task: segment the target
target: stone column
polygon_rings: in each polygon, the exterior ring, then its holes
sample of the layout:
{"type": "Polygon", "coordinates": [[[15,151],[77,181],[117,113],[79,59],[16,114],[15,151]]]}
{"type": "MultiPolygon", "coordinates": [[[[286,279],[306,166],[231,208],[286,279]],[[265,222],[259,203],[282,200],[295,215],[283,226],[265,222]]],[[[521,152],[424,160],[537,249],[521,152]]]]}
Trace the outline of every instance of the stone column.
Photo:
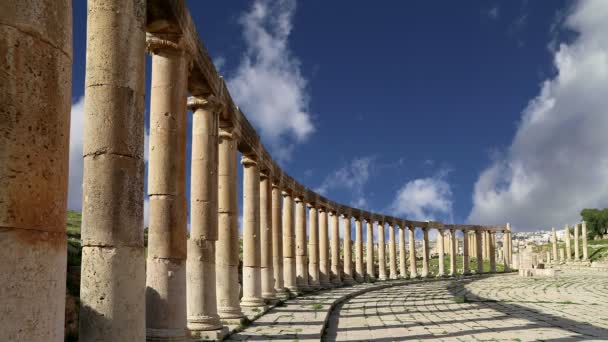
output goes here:
{"type": "Polygon", "coordinates": [[[552,239],[552,244],[553,260],[557,261],[558,260],[557,249],[557,237],[555,228],[552,228],[552,234],[551,241],[552,239]]]}
{"type": "Polygon", "coordinates": [[[247,155],[243,154],[241,162],[243,166],[243,214],[242,218],[243,226],[242,230],[243,242],[243,269],[242,273],[243,291],[243,296],[241,302],[241,307],[264,307],[265,303],[262,297],[261,274],[260,215],[260,176],[259,167],[255,155],[247,155]]]}
{"type": "Polygon", "coordinates": [[[579,224],[575,224],[574,227],[574,257],[575,261],[579,261],[580,260],[579,249],[579,224]]]}
{"type": "Polygon", "coordinates": [[[331,282],[337,287],[342,285],[341,277],[340,264],[340,257],[339,228],[338,215],[336,211],[331,211],[330,213],[332,226],[331,249],[331,282]]]}
{"type": "Polygon", "coordinates": [[[328,288],[332,286],[331,283],[329,263],[329,252],[328,221],[328,217],[326,208],[320,207],[319,210],[320,227],[319,228],[320,243],[319,252],[319,273],[320,285],[324,288],[328,288]]]}
{"type": "Polygon", "coordinates": [[[490,273],[496,273],[496,262],[495,241],[495,233],[494,231],[488,232],[489,236],[488,240],[489,242],[489,249],[490,273]]]}
{"type": "Polygon", "coordinates": [[[586,261],[588,260],[587,238],[587,226],[585,221],[582,221],[581,226],[582,224],[582,248],[583,260],[586,261]]]}
{"type": "Polygon", "coordinates": [[[479,274],[483,273],[483,252],[482,239],[482,235],[484,232],[480,230],[475,230],[476,246],[477,256],[476,254],[477,264],[477,274],[479,274]]]}
{"type": "Polygon", "coordinates": [[[513,248],[512,239],[511,227],[509,223],[506,224],[507,234],[507,238],[508,246],[507,248],[508,254],[506,258],[507,258],[507,266],[508,264],[510,268],[511,267],[512,261],[512,252],[513,248]]]}
{"type": "Polygon", "coordinates": [[[296,244],[296,284],[299,292],[308,289],[308,277],[307,254],[307,245],[306,222],[306,208],[302,196],[295,196],[296,216],[295,222],[296,244]]]}
{"type": "Polygon", "coordinates": [[[399,263],[399,276],[404,279],[408,277],[407,273],[406,258],[405,235],[405,227],[402,223],[399,228],[399,263]]]}
{"type": "Polygon", "coordinates": [[[551,253],[550,251],[546,251],[546,263],[549,263],[551,260],[551,253]]]}
{"type": "Polygon", "coordinates": [[[429,245],[428,228],[424,227],[426,228],[423,228],[423,254],[422,267],[422,271],[421,275],[424,279],[425,278],[430,276],[429,269],[429,245]]]}
{"type": "Polygon", "coordinates": [[[261,291],[263,299],[268,302],[272,302],[276,299],[275,288],[274,290],[275,283],[273,267],[273,253],[272,210],[272,196],[271,181],[267,172],[260,172],[259,196],[260,218],[260,255],[261,291]]]}
{"type": "MultiPolygon", "coordinates": [[[[70,151],[70,112],[72,88],[72,0],[41,0],[37,1],[1,0],[0,5],[0,167],[0,337],[3,341],[64,341],[64,324],[66,293],[66,213],[70,151]]],[[[84,200],[83,208],[91,225],[82,229],[84,250],[83,277],[87,276],[84,302],[93,312],[80,315],[91,316],[97,311],[108,312],[116,302],[115,296],[136,288],[141,291],[128,301],[134,304],[134,313],[139,316],[130,318],[135,328],[127,335],[143,339],[144,331],[143,293],[144,279],[142,219],[143,189],[142,149],[143,135],[143,79],[144,37],[142,20],[133,19],[132,26],[140,28],[125,33],[125,27],[117,24],[114,37],[99,37],[99,41],[113,43],[117,37],[132,35],[133,43],[130,50],[134,69],[125,75],[133,79],[115,78],[114,71],[119,70],[120,64],[107,61],[108,70],[98,68],[102,58],[100,47],[89,42],[86,81],[86,114],[98,110],[96,114],[108,120],[103,128],[104,133],[122,133],[127,127],[115,127],[116,123],[132,120],[138,125],[119,147],[99,135],[85,136],[85,194],[95,196],[84,200]],[[126,185],[135,193],[125,194],[112,188],[91,189],[93,176],[105,176],[94,184],[108,184],[113,175],[117,183],[132,176],[133,182],[126,185]],[[106,171],[117,170],[116,159],[110,152],[120,147],[132,149],[123,159],[124,171],[119,175],[98,173],[90,166],[94,165],[106,171]],[[132,208],[124,217],[106,215],[104,202],[115,197],[125,201],[107,202],[106,207],[123,209],[128,199],[137,198],[132,208]],[[103,305],[93,301],[101,293],[91,286],[96,266],[109,272],[97,276],[98,287],[110,290],[103,305]],[[122,270],[138,268],[128,283],[112,291],[113,277],[127,278],[122,270]],[[119,91],[113,85],[125,82],[125,93],[132,90],[130,103],[111,96],[119,91]],[[101,100],[124,112],[112,122],[113,114],[101,100]],[[115,265],[110,262],[114,251],[118,252],[116,260],[125,260],[125,264],[115,265]],[[87,152],[99,152],[99,159],[95,161],[87,152]],[[131,234],[112,236],[110,226],[118,233],[127,232],[131,234]],[[91,222],[92,215],[98,215],[100,222],[91,222]],[[132,248],[122,248],[125,243],[133,242],[132,248]],[[105,142],[108,153],[99,148],[105,142]],[[98,82],[98,90],[90,86],[98,82]]],[[[106,323],[98,329],[103,331],[103,336],[116,336],[107,331],[125,322],[106,323]]],[[[98,117],[83,115],[89,126],[101,130],[98,117]]],[[[123,46],[111,44],[114,49],[106,55],[125,53],[123,46]]],[[[90,13],[103,17],[113,15],[91,7],[90,13]]],[[[89,18],[90,29],[100,28],[100,23],[89,18]]],[[[121,318],[126,318],[124,311],[116,311],[121,318]]]]}
{"type": "Polygon", "coordinates": [[[282,192],[284,198],[283,209],[283,248],[284,284],[287,289],[292,292],[297,292],[298,289],[296,283],[296,269],[295,246],[295,229],[293,216],[294,212],[294,205],[293,198],[290,192],[286,191],[282,192]]]}
{"type": "Polygon", "coordinates": [[[504,272],[509,272],[510,270],[510,264],[508,260],[508,254],[509,239],[508,241],[509,232],[504,230],[503,235],[503,253],[504,272]]]}
{"type": "Polygon", "coordinates": [[[456,236],[456,232],[455,228],[450,230],[451,235],[450,252],[450,276],[455,276],[456,274],[456,262],[457,252],[458,240],[456,236]]]}
{"type": "Polygon", "coordinates": [[[564,262],[565,260],[565,252],[564,248],[560,248],[559,252],[560,254],[559,253],[559,258],[560,262],[564,262]]]}
{"type": "Polygon", "coordinates": [[[187,246],[186,278],[187,300],[187,324],[191,337],[198,338],[210,335],[217,339],[222,338],[228,330],[222,327],[217,311],[215,246],[218,236],[218,120],[222,105],[212,96],[204,97],[193,97],[188,100],[188,108],[193,111],[192,132],[191,184],[190,199],[190,219],[191,223],[190,236],[187,246]]]}
{"type": "Polygon", "coordinates": [[[149,206],[149,233],[146,272],[146,331],[147,339],[164,341],[185,340],[187,331],[186,300],[187,217],[186,194],[186,137],[187,133],[186,102],[188,71],[187,59],[177,40],[173,41],[166,37],[148,37],[148,48],[152,55],[152,71],[150,117],[150,142],[148,182],[149,206]]]}
{"type": "Polygon", "coordinates": [[[468,275],[471,273],[470,270],[469,250],[470,240],[470,235],[467,230],[462,230],[463,238],[463,275],[468,275]]]}
{"type": "Polygon", "coordinates": [[[385,231],[384,222],[379,220],[378,223],[378,266],[379,268],[378,273],[379,273],[378,280],[387,280],[386,269],[385,242],[385,231]]]}
{"type": "Polygon", "coordinates": [[[272,187],[272,247],[273,267],[275,295],[282,299],[288,298],[288,292],[284,285],[283,253],[283,237],[282,202],[282,197],[279,182],[275,180],[271,185],[272,187]]]}
{"type": "Polygon", "coordinates": [[[367,273],[366,271],[367,280],[371,280],[375,279],[374,255],[373,221],[369,218],[366,218],[366,261],[367,273]]]}
{"type": "Polygon", "coordinates": [[[570,228],[568,224],[566,224],[565,227],[564,237],[565,237],[566,260],[566,261],[570,261],[572,259],[571,242],[570,232],[570,228]]]}
{"type": "Polygon", "coordinates": [[[358,215],[355,219],[355,280],[358,282],[363,282],[365,278],[365,271],[363,263],[363,249],[362,224],[361,219],[358,215]]]}
{"type": "Polygon", "coordinates": [[[218,239],[216,243],[216,286],[218,311],[221,321],[231,324],[239,324],[244,317],[240,304],[239,265],[239,252],[240,246],[239,241],[238,220],[237,167],[237,137],[233,126],[228,121],[220,121],[218,156],[218,239]]]}
{"type": "Polygon", "coordinates": [[[395,228],[394,223],[390,222],[389,223],[389,272],[390,279],[398,279],[397,273],[396,250],[395,228]]]}
{"type": "Polygon", "coordinates": [[[353,285],[354,283],[352,261],[352,250],[351,227],[350,217],[347,213],[342,214],[343,222],[343,252],[344,276],[343,283],[347,285],[353,285]]]}
{"type": "Polygon", "coordinates": [[[443,229],[438,229],[437,232],[437,243],[438,263],[438,267],[439,265],[437,277],[441,277],[445,276],[444,251],[444,243],[443,229]]]}
{"type": "Polygon", "coordinates": [[[318,211],[314,204],[315,203],[308,203],[307,205],[309,209],[309,238],[308,249],[309,261],[308,266],[309,286],[316,289],[320,287],[319,257],[318,228],[318,211]]]}
{"type": "Polygon", "coordinates": [[[418,277],[417,267],[416,262],[416,256],[415,235],[415,227],[411,226],[410,228],[409,226],[409,246],[410,268],[410,278],[413,279],[418,277]]]}

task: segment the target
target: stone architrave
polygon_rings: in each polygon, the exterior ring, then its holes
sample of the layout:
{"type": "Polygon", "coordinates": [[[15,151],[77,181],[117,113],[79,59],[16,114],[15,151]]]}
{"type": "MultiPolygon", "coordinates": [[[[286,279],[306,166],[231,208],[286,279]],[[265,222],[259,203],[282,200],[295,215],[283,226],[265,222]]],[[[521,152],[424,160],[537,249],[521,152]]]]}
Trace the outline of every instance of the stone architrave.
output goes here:
{"type": "MultiPolygon", "coordinates": [[[[64,341],[64,324],[66,297],[66,214],[70,152],[70,113],[72,94],[72,0],[41,0],[37,1],[1,0],[0,5],[0,253],[0,339],[4,341],[64,341]]],[[[132,138],[125,134],[120,147],[98,135],[85,136],[85,177],[85,201],[83,206],[89,226],[83,228],[86,287],[84,301],[105,314],[118,309],[117,316],[127,319],[126,313],[119,309],[114,294],[120,295],[144,286],[142,217],[143,195],[142,141],[143,131],[143,82],[144,37],[142,30],[125,31],[125,26],[116,26],[115,36],[106,35],[99,39],[115,48],[110,55],[126,54],[125,46],[114,45],[118,37],[133,37],[133,45],[129,55],[137,56],[128,75],[133,77],[128,85],[114,74],[121,64],[107,61],[108,70],[100,68],[102,56],[101,45],[91,43],[87,53],[86,94],[86,114],[97,110],[99,116],[109,120],[100,128],[101,121],[90,115],[83,116],[89,126],[107,133],[122,133],[127,129],[116,126],[130,119],[139,127],[134,128],[132,138]],[[125,194],[112,187],[93,189],[92,184],[109,184],[113,178],[118,183],[133,176],[133,184],[127,184],[134,194],[125,194]],[[122,146],[132,149],[124,158],[124,172],[119,173],[121,166],[111,152],[122,146]],[[93,287],[94,272],[103,269],[108,271],[95,279],[102,290],[109,289],[107,301],[99,303],[98,298],[102,292],[93,287]],[[130,198],[138,198],[139,202],[128,202],[134,208],[123,217],[108,215],[106,208],[113,208],[122,213],[130,198]],[[120,90],[118,84],[124,85],[124,93],[131,91],[130,103],[114,96],[120,90]],[[133,281],[113,289],[114,278],[133,281]],[[114,117],[111,105],[124,117],[114,117]],[[129,279],[124,272],[128,269],[135,270],[129,279]],[[112,264],[111,260],[122,260],[123,264],[112,264]],[[91,220],[92,215],[100,218],[99,223],[91,220]],[[112,227],[119,234],[113,238],[112,227]],[[122,248],[131,242],[133,248],[122,248]],[[124,199],[114,202],[114,198],[124,199]]],[[[130,318],[135,330],[128,335],[142,340],[144,333],[144,293],[134,293],[135,297],[127,299],[138,316],[130,318]]],[[[111,336],[124,322],[106,322],[87,313],[99,325],[100,336],[111,336]]],[[[115,14],[93,9],[101,20],[88,19],[92,29],[99,29],[105,16],[112,18],[115,14]]],[[[143,22],[133,17],[134,27],[143,22]]],[[[124,13],[126,20],[132,13],[124,13]]]]}

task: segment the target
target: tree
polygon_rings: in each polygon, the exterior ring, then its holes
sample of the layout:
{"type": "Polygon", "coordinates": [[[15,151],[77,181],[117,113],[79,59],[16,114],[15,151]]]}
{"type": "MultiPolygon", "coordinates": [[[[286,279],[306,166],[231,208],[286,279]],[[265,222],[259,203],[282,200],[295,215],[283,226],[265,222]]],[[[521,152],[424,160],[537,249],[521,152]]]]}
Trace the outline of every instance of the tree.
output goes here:
{"type": "Polygon", "coordinates": [[[581,215],[583,219],[587,224],[587,238],[592,239],[597,236],[601,236],[605,234],[608,227],[608,208],[601,209],[592,209],[586,208],[581,211],[581,215]]]}

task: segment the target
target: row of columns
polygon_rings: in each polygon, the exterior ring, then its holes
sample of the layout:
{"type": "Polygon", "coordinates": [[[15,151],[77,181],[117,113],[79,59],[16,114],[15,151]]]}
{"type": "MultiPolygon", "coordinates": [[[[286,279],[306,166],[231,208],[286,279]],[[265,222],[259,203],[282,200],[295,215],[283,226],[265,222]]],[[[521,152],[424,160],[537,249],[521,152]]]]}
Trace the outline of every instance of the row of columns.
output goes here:
{"type": "Polygon", "coordinates": [[[561,251],[559,252],[565,254],[564,257],[558,254],[558,241],[556,229],[552,227],[551,239],[550,237],[551,245],[551,252],[553,253],[548,254],[548,260],[559,261],[565,260],[566,261],[589,261],[587,242],[587,226],[585,221],[583,221],[579,224],[575,224],[572,231],[570,225],[566,224],[564,230],[565,253],[561,251]],[[573,233],[573,238],[571,238],[571,233],[573,233]],[[572,250],[572,249],[574,249],[574,254],[572,250]],[[582,249],[582,255],[580,254],[582,249]]]}

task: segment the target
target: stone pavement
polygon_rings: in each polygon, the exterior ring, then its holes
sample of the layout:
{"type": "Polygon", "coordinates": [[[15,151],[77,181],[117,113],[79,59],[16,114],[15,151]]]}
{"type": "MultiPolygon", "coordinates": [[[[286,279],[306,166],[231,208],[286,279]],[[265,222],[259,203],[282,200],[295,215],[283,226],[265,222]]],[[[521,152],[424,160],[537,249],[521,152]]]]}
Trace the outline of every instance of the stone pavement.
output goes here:
{"type": "Polygon", "coordinates": [[[516,275],[501,275],[479,278],[411,283],[405,285],[368,292],[341,303],[331,313],[323,340],[332,341],[408,341],[412,340],[463,341],[608,341],[608,275],[596,273],[580,274],[562,275],[556,278],[522,278],[516,275]]]}

